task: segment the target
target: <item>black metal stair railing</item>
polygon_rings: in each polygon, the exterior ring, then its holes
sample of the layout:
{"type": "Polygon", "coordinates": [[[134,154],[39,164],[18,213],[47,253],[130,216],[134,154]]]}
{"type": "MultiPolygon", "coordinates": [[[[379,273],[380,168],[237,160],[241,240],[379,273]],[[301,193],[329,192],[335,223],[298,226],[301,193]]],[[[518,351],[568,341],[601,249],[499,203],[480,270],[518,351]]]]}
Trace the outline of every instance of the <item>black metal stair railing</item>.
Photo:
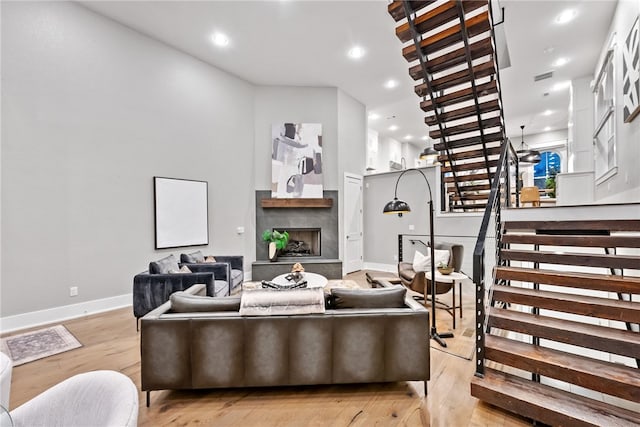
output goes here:
{"type": "Polygon", "coordinates": [[[508,139],[503,143],[496,171],[494,175],[487,205],[484,212],[480,229],[473,253],[473,281],[476,287],[476,376],[484,376],[484,358],[485,336],[487,321],[486,313],[492,300],[491,294],[493,287],[493,279],[488,287],[486,283],[486,272],[485,259],[487,235],[493,217],[495,225],[495,259],[497,265],[502,265],[507,262],[500,259],[501,238],[501,209],[503,205],[509,207],[514,203],[519,207],[519,195],[520,191],[518,159],[517,154],[511,143],[508,139]],[[511,200],[512,188],[515,183],[515,201],[511,200]]]}

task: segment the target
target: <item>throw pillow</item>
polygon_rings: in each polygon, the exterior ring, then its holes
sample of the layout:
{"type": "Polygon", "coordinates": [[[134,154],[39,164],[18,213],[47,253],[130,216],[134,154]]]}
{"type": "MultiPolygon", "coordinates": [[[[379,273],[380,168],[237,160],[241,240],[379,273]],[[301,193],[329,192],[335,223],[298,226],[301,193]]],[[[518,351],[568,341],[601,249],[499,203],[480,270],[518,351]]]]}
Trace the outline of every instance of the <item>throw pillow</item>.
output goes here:
{"type": "Polygon", "coordinates": [[[179,270],[178,261],[172,253],[171,255],[149,264],[149,274],[167,274],[171,269],[175,270],[179,270]]]}
{"type": "MultiPolygon", "coordinates": [[[[430,250],[427,256],[418,251],[416,251],[414,256],[413,265],[413,270],[417,272],[429,272],[431,268],[430,250]]],[[[448,264],[450,255],[448,250],[441,250],[435,249],[434,252],[437,267],[440,264],[448,264]]]]}
{"type": "Polygon", "coordinates": [[[205,261],[204,255],[203,255],[201,251],[197,251],[189,254],[181,254],[181,262],[186,263],[201,263],[205,261]]]}
{"type": "Polygon", "coordinates": [[[171,269],[169,271],[170,274],[188,273],[192,273],[192,272],[186,265],[182,265],[179,270],[171,269]]]}
{"type": "Polygon", "coordinates": [[[210,256],[206,256],[204,260],[205,263],[213,263],[217,262],[215,258],[216,257],[210,256]]]}
{"type": "Polygon", "coordinates": [[[209,312],[232,311],[238,311],[240,307],[240,296],[226,297],[214,297],[194,295],[180,291],[173,293],[170,297],[171,305],[171,311],[180,313],[191,312],[209,312]]]}
{"type": "Polygon", "coordinates": [[[401,308],[405,306],[404,301],[406,293],[406,287],[399,285],[387,288],[365,289],[333,288],[331,291],[332,297],[332,308],[338,309],[351,308],[401,308]]]}

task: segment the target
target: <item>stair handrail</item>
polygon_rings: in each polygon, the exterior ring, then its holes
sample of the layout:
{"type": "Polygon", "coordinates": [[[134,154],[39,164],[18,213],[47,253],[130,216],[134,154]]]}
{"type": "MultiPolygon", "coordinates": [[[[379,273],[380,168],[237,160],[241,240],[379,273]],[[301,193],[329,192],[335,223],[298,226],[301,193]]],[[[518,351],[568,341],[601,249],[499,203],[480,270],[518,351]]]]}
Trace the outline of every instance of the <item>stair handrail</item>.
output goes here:
{"type": "Polygon", "coordinates": [[[511,207],[511,181],[510,166],[514,164],[516,184],[515,204],[519,207],[519,195],[520,189],[518,159],[517,153],[508,137],[502,145],[499,159],[492,183],[487,203],[474,249],[473,258],[473,282],[476,288],[476,371],[474,375],[484,377],[484,356],[486,321],[485,304],[485,268],[484,259],[487,233],[492,215],[495,219],[496,260],[499,260],[498,252],[500,247],[500,213],[502,201],[501,196],[504,195],[504,201],[507,207],[511,207]],[[502,186],[507,187],[503,192],[502,186]]]}

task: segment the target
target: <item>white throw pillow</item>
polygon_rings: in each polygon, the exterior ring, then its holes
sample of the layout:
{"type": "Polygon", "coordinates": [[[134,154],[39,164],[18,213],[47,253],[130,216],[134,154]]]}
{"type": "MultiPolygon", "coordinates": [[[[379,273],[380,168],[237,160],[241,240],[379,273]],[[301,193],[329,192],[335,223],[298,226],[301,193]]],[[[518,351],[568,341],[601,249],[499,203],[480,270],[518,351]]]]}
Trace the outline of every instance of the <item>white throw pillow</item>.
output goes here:
{"type": "MultiPolygon", "coordinates": [[[[419,272],[419,271],[430,272],[431,268],[430,250],[427,256],[416,250],[414,255],[413,266],[414,271],[419,272]]],[[[441,250],[435,249],[434,254],[436,262],[436,267],[440,264],[448,264],[449,260],[449,250],[441,250]]]]}

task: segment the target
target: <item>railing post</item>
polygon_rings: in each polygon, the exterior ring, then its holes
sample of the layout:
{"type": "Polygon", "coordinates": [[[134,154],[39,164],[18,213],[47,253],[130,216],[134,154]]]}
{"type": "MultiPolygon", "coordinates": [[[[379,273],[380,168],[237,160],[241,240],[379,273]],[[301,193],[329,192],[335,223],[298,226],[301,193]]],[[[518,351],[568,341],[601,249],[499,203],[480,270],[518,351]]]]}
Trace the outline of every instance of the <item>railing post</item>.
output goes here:
{"type": "Polygon", "coordinates": [[[485,281],[484,276],[485,272],[484,265],[484,259],[485,251],[483,247],[480,253],[474,253],[473,260],[473,279],[476,289],[476,363],[475,376],[484,377],[485,334],[484,327],[486,317],[484,300],[485,288],[485,281]]]}

